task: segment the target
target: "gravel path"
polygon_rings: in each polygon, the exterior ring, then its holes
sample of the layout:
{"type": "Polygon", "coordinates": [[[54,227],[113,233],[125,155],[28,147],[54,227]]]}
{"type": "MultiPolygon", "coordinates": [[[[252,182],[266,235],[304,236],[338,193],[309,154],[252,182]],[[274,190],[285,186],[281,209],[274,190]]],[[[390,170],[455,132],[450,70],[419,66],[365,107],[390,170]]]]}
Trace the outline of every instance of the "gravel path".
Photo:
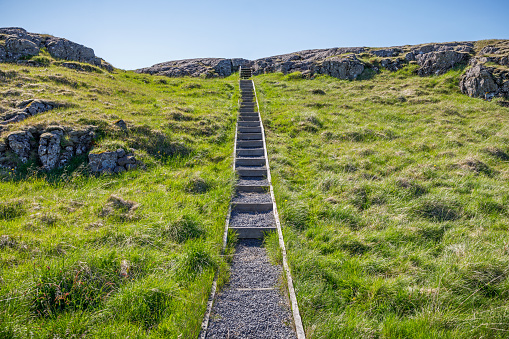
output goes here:
{"type": "Polygon", "coordinates": [[[266,193],[244,192],[238,192],[236,196],[234,197],[232,202],[235,203],[271,203],[272,201],[270,193],[266,193]]]}
{"type": "Polygon", "coordinates": [[[269,185],[269,183],[267,179],[260,179],[260,177],[242,177],[242,178],[238,180],[237,185],[269,185]]]}
{"type": "Polygon", "coordinates": [[[229,287],[234,288],[267,288],[274,287],[278,284],[278,280],[282,273],[281,267],[272,265],[269,261],[265,250],[262,246],[262,241],[258,239],[241,239],[236,247],[236,252],[231,267],[231,271],[229,287]]]}
{"type": "Polygon", "coordinates": [[[254,291],[238,291],[231,290],[221,294],[217,297],[207,333],[207,338],[227,338],[231,339],[236,338],[248,339],[265,338],[297,338],[291,326],[292,321],[290,312],[286,307],[284,300],[278,290],[254,291]]]}
{"type": "Polygon", "coordinates": [[[272,211],[264,212],[240,212],[233,210],[231,216],[230,223],[231,227],[268,227],[275,226],[275,219],[272,211]]]}
{"type": "Polygon", "coordinates": [[[292,325],[292,319],[291,312],[277,285],[282,271],[281,266],[274,266],[269,263],[265,249],[261,246],[263,241],[252,239],[239,240],[231,269],[230,283],[217,297],[212,312],[207,333],[207,338],[272,338],[296,338],[292,325]],[[274,288],[266,290],[237,290],[240,288],[274,288]]]}

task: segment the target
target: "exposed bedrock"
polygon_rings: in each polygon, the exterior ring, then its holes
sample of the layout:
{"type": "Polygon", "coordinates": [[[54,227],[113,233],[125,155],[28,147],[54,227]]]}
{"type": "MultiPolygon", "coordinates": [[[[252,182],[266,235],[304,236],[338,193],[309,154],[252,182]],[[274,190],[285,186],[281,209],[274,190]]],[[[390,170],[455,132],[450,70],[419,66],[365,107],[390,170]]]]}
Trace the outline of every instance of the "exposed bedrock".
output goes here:
{"type": "Polygon", "coordinates": [[[133,153],[128,153],[123,149],[119,149],[115,151],[103,152],[94,154],[92,153],[88,155],[89,161],[89,166],[91,171],[95,173],[121,173],[129,170],[133,170],[137,168],[140,164],[136,159],[133,153]]]}
{"type": "Polygon", "coordinates": [[[91,148],[92,142],[95,137],[94,127],[90,127],[82,129],[76,129],[55,125],[51,126],[31,126],[27,127],[23,130],[8,132],[0,142],[0,167],[9,168],[17,168],[18,162],[25,163],[31,160],[41,165],[42,169],[47,170],[62,167],[68,164],[74,156],[80,155],[86,153],[91,148]]]}
{"type": "Polygon", "coordinates": [[[191,59],[172,61],[157,64],[149,67],[136,70],[136,72],[160,75],[172,77],[190,76],[193,77],[206,77],[206,78],[222,76],[223,77],[231,75],[233,72],[238,71],[239,67],[248,63],[250,61],[243,59],[201,58],[197,59],[191,59]]]}
{"type": "Polygon", "coordinates": [[[258,59],[252,61],[243,59],[221,59],[215,58],[172,61],[137,70],[137,72],[175,77],[179,76],[208,77],[228,76],[237,70],[240,65],[251,66],[254,75],[277,72],[288,73],[299,72],[308,77],[323,74],[341,79],[350,80],[357,79],[367,68],[379,73],[380,68],[394,72],[411,63],[418,64],[417,74],[421,76],[431,76],[444,74],[455,67],[468,65],[459,85],[462,92],[473,97],[481,97],[489,99],[495,96],[502,96],[509,97],[509,40],[491,40],[493,41],[436,43],[408,46],[398,46],[386,48],[369,48],[365,47],[351,48],[336,48],[308,50],[258,59]]]}
{"type": "Polygon", "coordinates": [[[486,99],[490,99],[496,96],[509,97],[509,69],[501,69],[496,67],[488,66],[482,63],[473,63],[473,66],[467,70],[460,80],[460,88],[463,93],[473,97],[481,97],[486,99]]]}
{"type": "Polygon", "coordinates": [[[357,59],[355,55],[351,55],[347,57],[334,57],[324,60],[316,73],[329,75],[336,78],[343,79],[354,80],[363,72],[365,68],[364,64],[357,59]]]}
{"type": "Polygon", "coordinates": [[[9,111],[0,115],[0,126],[9,124],[21,121],[29,117],[34,116],[64,105],[53,101],[42,99],[31,99],[29,100],[23,101],[17,104],[17,108],[9,111]]]}
{"type": "Polygon", "coordinates": [[[285,74],[296,72],[301,72],[308,77],[317,74],[326,74],[340,79],[351,80],[355,79],[367,68],[372,68],[377,72],[379,67],[394,71],[399,70],[410,62],[415,62],[420,66],[418,73],[422,76],[442,74],[459,64],[466,64],[474,51],[474,42],[469,42],[431,44],[411,46],[400,46],[380,49],[363,47],[322,49],[308,50],[263,58],[255,60],[235,59],[193,59],[165,62],[146,68],[138,69],[137,72],[169,76],[200,76],[204,77],[227,76],[237,70],[238,66],[244,65],[252,67],[254,75],[266,73],[281,72],[285,74]],[[368,59],[377,58],[374,65],[368,59]]]}
{"type": "Polygon", "coordinates": [[[460,88],[463,93],[473,97],[481,97],[487,99],[497,96],[505,97],[509,97],[509,40],[498,40],[486,46],[474,57],[470,59],[469,66],[470,66],[460,80],[460,88]]]}
{"type": "Polygon", "coordinates": [[[24,28],[10,27],[8,28],[0,28],[0,62],[17,62],[40,53],[42,48],[45,48],[53,58],[83,62],[98,66],[111,71],[113,68],[111,65],[95,55],[94,51],[90,48],[63,38],[53,37],[53,36],[27,32],[24,28]]]}
{"type": "Polygon", "coordinates": [[[468,53],[454,51],[452,50],[447,50],[445,51],[431,52],[423,54],[419,54],[415,57],[419,66],[418,74],[422,76],[433,75],[437,75],[444,74],[458,64],[467,63],[470,57],[468,53]]]}

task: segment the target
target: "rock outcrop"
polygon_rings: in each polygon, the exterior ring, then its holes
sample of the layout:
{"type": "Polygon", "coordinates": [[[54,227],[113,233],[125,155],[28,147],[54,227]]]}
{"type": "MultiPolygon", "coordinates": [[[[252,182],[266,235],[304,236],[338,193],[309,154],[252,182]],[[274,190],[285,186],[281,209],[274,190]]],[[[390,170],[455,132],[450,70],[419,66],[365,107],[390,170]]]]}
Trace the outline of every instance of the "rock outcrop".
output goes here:
{"type": "Polygon", "coordinates": [[[454,51],[452,50],[447,50],[445,51],[431,52],[423,54],[418,54],[415,58],[417,62],[420,67],[417,73],[421,76],[436,75],[444,74],[458,64],[466,64],[471,56],[467,53],[454,51]]]}
{"type": "Polygon", "coordinates": [[[346,57],[334,57],[324,60],[319,68],[317,73],[329,75],[336,78],[343,79],[354,80],[364,71],[365,67],[363,63],[359,61],[355,55],[349,55],[346,57]]]}
{"type": "Polygon", "coordinates": [[[98,173],[121,173],[130,170],[136,169],[140,163],[136,159],[133,153],[126,153],[124,149],[119,149],[115,151],[96,153],[90,153],[88,157],[89,159],[89,165],[91,172],[98,173]]]}
{"type": "Polygon", "coordinates": [[[22,102],[18,104],[16,109],[12,110],[0,115],[0,126],[9,124],[21,121],[29,117],[34,116],[39,114],[53,109],[63,105],[53,101],[41,99],[30,99],[22,102]]]}
{"type": "Polygon", "coordinates": [[[22,61],[28,57],[38,55],[42,48],[46,48],[50,55],[58,59],[77,61],[91,64],[112,71],[113,67],[102,59],[96,56],[93,49],[62,38],[28,32],[22,28],[12,27],[10,28],[0,28],[0,62],[15,62],[22,61]]]}
{"type": "Polygon", "coordinates": [[[14,154],[18,156],[22,163],[26,163],[30,154],[32,143],[34,137],[30,131],[14,131],[7,136],[6,140],[6,144],[14,154]]]}
{"type": "Polygon", "coordinates": [[[135,72],[161,75],[171,77],[191,76],[192,77],[204,77],[208,78],[215,77],[225,77],[230,75],[234,72],[238,70],[240,66],[247,64],[248,60],[242,59],[203,58],[202,58],[198,59],[190,59],[166,62],[157,64],[150,67],[139,69],[135,72]]]}
{"type": "Polygon", "coordinates": [[[496,96],[509,97],[509,40],[501,41],[496,41],[482,49],[477,56],[471,59],[469,64],[470,68],[465,72],[460,81],[460,88],[463,93],[473,97],[480,97],[486,99],[490,99],[496,96]]]}
{"type": "Polygon", "coordinates": [[[321,74],[328,74],[347,75],[350,77],[355,78],[356,69],[359,69],[358,60],[353,60],[355,54],[364,52],[365,48],[334,48],[330,49],[324,49],[308,50],[265,58],[254,60],[250,64],[253,68],[253,74],[258,74],[280,72],[286,74],[294,72],[301,72],[308,75],[321,74]],[[324,62],[331,58],[330,62],[324,62]],[[353,64],[358,64],[353,68],[353,64]]]}
{"type": "Polygon", "coordinates": [[[442,74],[459,64],[468,62],[474,46],[473,42],[431,44],[412,46],[400,46],[382,49],[361,47],[347,48],[336,48],[308,50],[264,58],[251,61],[243,59],[193,59],[168,62],[137,70],[137,72],[169,76],[200,76],[204,77],[223,76],[228,76],[238,68],[237,64],[252,67],[254,75],[277,72],[287,73],[300,72],[309,77],[318,74],[323,74],[346,80],[352,80],[358,78],[366,68],[371,68],[376,72],[383,68],[393,71],[399,70],[410,62],[417,62],[420,67],[418,73],[422,76],[442,74]],[[375,60],[374,64],[365,60],[371,58],[383,58],[375,60]]]}
{"type": "Polygon", "coordinates": [[[491,69],[480,64],[478,64],[467,70],[465,74],[462,78],[460,82],[460,88],[463,93],[468,95],[472,97],[481,97],[485,98],[491,94],[497,93],[500,89],[495,80],[491,69]]]}
{"type": "Polygon", "coordinates": [[[405,55],[405,59],[408,61],[415,61],[418,55],[421,55],[431,53],[450,51],[460,52],[470,54],[474,53],[474,42],[467,42],[441,43],[428,44],[413,46],[402,47],[403,50],[410,50],[405,55]]]}
{"type": "Polygon", "coordinates": [[[288,73],[299,72],[308,77],[323,74],[341,79],[350,80],[356,79],[368,68],[372,74],[384,69],[394,72],[411,63],[418,64],[417,74],[421,76],[441,75],[458,66],[465,65],[470,65],[460,82],[460,88],[463,93],[475,97],[491,98],[495,96],[502,96],[509,97],[509,40],[495,40],[491,43],[479,50],[478,43],[470,41],[465,42],[435,43],[411,46],[398,46],[387,48],[369,48],[365,47],[351,48],[336,48],[308,50],[254,60],[236,59],[192,59],[166,62],[149,67],[137,70],[137,72],[169,76],[174,77],[182,76],[205,77],[228,76],[242,65],[252,67],[254,75],[277,72],[288,73]]]}
{"type": "Polygon", "coordinates": [[[374,50],[370,51],[370,53],[378,57],[388,58],[389,57],[395,57],[400,55],[403,51],[401,48],[387,48],[389,49],[384,49],[374,50]]]}
{"type": "MultiPolygon", "coordinates": [[[[358,79],[367,69],[370,76],[384,69],[394,72],[411,63],[418,64],[417,74],[421,76],[441,75],[460,65],[469,65],[459,84],[461,91],[469,96],[489,99],[496,96],[509,97],[509,40],[491,40],[493,41],[471,42],[434,43],[410,46],[397,46],[385,48],[351,47],[307,50],[253,60],[238,58],[205,58],[171,61],[136,70],[136,72],[173,77],[189,76],[194,77],[226,77],[237,71],[241,65],[252,67],[254,75],[277,72],[287,73],[300,72],[307,77],[323,74],[341,79],[350,80],[358,79]]],[[[16,62],[31,65],[37,65],[37,61],[26,59],[39,54],[44,47],[53,58],[62,59],[55,64],[81,71],[94,71],[101,72],[96,66],[112,71],[112,66],[96,56],[92,49],[62,38],[28,32],[21,28],[12,28],[0,28],[0,62],[16,62]],[[92,66],[77,63],[88,63],[92,66]]],[[[30,116],[58,107],[57,103],[40,100],[34,100],[16,109],[0,115],[0,132],[4,125],[22,120],[30,116]]],[[[16,143],[21,136],[13,136],[13,142],[22,159],[24,154],[21,145],[16,143]]]]}
{"type": "Polygon", "coordinates": [[[74,156],[84,154],[91,148],[92,142],[95,136],[94,128],[90,127],[80,130],[60,126],[36,127],[32,126],[22,130],[9,132],[0,142],[0,167],[9,168],[13,168],[17,166],[17,162],[26,163],[31,159],[36,160],[44,170],[50,170],[67,165],[74,156]]]}
{"type": "Polygon", "coordinates": [[[63,129],[55,129],[44,133],[40,137],[38,151],[39,158],[42,164],[43,169],[48,170],[54,169],[60,159],[61,147],[61,140],[63,136],[63,129]]]}

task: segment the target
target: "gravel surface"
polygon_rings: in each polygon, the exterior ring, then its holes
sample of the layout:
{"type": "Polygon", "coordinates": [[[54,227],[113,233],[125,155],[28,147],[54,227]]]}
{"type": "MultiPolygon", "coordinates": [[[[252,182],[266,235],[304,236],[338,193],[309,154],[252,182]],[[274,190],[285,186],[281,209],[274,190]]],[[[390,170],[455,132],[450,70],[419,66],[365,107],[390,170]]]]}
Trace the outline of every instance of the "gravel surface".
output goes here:
{"type": "Polygon", "coordinates": [[[236,247],[236,250],[231,267],[230,281],[228,285],[229,288],[268,288],[277,286],[279,277],[283,274],[280,266],[273,265],[269,262],[266,251],[262,246],[262,241],[258,239],[240,239],[236,247]]]}
{"type": "Polygon", "coordinates": [[[226,287],[216,298],[212,311],[206,338],[230,338],[249,339],[262,338],[295,339],[296,335],[292,327],[293,322],[291,312],[281,292],[277,287],[279,278],[282,274],[282,267],[269,263],[266,251],[262,246],[262,239],[242,239],[237,243],[236,251],[231,268],[230,282],[226,287]],[[275,288],[271,290],[260,290],[238,291],[239,288],[275,288]]]}
{"type": "Polygon", "coordinates": [[[260,179],[260,177],[242,177],[242,179],[239,179],[237,183],[237,185],[269,185],[269,183],[267,179],[260,179]]]}
{"type": "Polygon", "coordinates": [[[240,338],[244,339],[265,338],[296,338],[295,333],[291,326],[292,321],[290,311],[286,306],[283,298],[278,290],[258,291],[240,291],[228,290],[219,295],[216,300],[207,332],[207,338],[240,338]]]}
{"type": "Polygon", "coordinates": [[[233,210],[231,215],[230,224],[231,227],[266,227],[275,226],[275,219],[272,211],[262,212],[240,212],[233,210]]]}
{"type": "Polygon", "coordinates": [[[237,170],[241,169],[242,170],[262,169],[266,169],[266,166],[237,166],[236,169],[237,170]]]}
{"type": "Polygon", "coordinates": [[[245,192],[238,192],[236,196],[234,197],[232,202],[235,203],[271,203],[272,201],[270,193],[245,192]]]}

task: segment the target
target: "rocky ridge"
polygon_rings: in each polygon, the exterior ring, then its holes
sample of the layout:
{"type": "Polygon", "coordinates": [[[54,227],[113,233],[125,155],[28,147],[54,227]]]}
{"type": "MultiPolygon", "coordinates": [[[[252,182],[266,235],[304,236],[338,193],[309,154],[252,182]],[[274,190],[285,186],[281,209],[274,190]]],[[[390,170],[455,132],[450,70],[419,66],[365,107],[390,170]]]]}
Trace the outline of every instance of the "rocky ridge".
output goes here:
{"type": "Polygon", "coordinates": [[[239,66],[247,64],[249,61],[245,59],[200,58],[195,59],[191,59],[172,61],[157,64],[149,67],[136,70],[136,72],[168,76],[169,77],[179,77],[183,76],[202,77],[208,78],[220,76],[222,77],[230,75],[239,69],[239,66]]]}
{"type": "Polygon", "coordinates": [[[113,67],[102,59],[96,56],[93,49],[71,41],[66,39],[47,35],[27,32],[25,29],[16,27],[10,27],[6,28],[0,28],[0,62],[11,62],[26,63],[30,64],[30,60],[25,60],[29,57],[39,55],[42,49],[46,49],[51,56],[58,59],[83,62],[112,71],[113,67]]]}
{"type": "Polygon", "coordinates": [[[489,98],[496,96],[509,96],[509,40],[485,41],[486,45],[480,50],[476,47],[478,42],[473,41],[445,43],[434,43],[410,46],[398,46],[387,48],[371,48],[365,47],[320,49],[308,50],[253,60],[212,58],[206,59],[191,59],[167,62],[136,70],[136,72],[174,77],[183,76],[204,77],[208,78],[228,76],[237,70],[239,66],[248,66],[252,67],[254,75],[276,72],[287,74],[294,72],[301,72],[303,77],[311,77],[322,74],[332,76],[340,79],[351,80],[362,78],[363,73],[378,72],[383,68],[393,72],[402,68],[409,64],[415,64],[419,66],[416,74],[423,76],[440,75],[459,65],[470,65],[460,83],[460,90],[469,96],[489,98]]]}

